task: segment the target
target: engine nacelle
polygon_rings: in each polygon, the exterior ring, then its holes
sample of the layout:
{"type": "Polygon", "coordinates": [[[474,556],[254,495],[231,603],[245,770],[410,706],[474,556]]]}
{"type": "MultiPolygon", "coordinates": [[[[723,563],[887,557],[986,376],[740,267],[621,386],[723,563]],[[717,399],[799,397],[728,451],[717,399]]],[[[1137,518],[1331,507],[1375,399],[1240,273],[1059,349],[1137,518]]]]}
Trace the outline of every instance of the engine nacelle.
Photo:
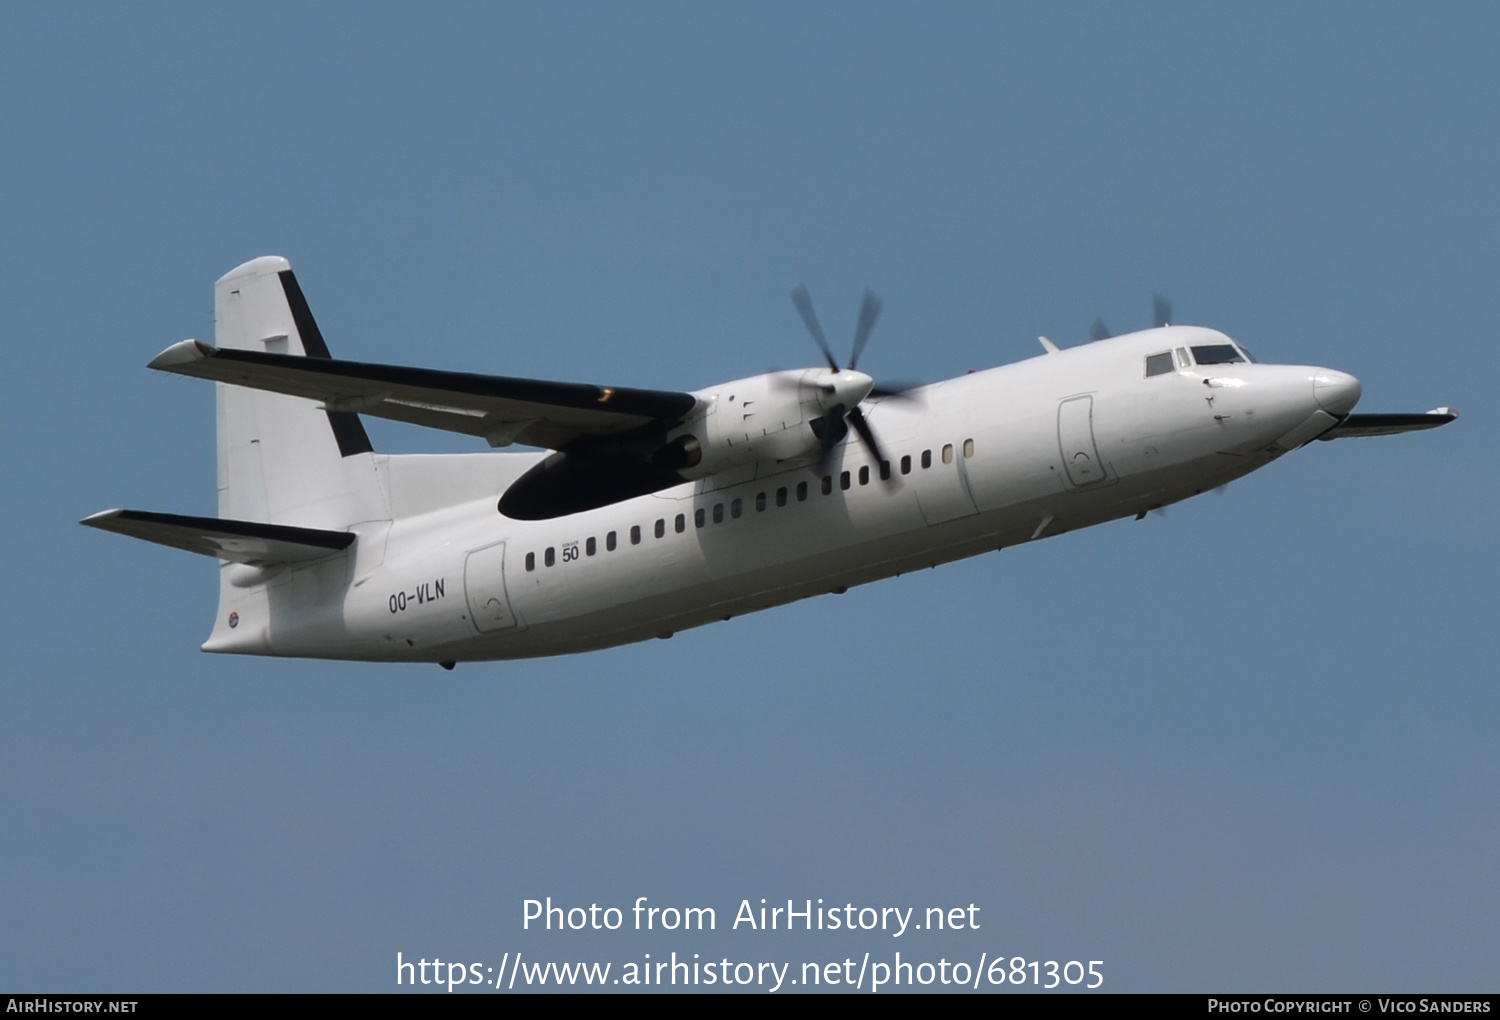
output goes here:
{"type": "Polygon", "coordinates": [[[675,471],[685,479],[694,479],[760,462],[785,461],[813,454],[820,444],[811,422],[825,413],[819,398],[826,396],[815,380],[830,374],[825,370],[780,371],[733,381],[696,394],[705,410],[703,414],[669,433],[667,443],[652,460],[659,466],[675,471]]]}
{"type": "Polygon", "coordinates": [[[872,391],[873,379],[854,370],[809,369],[777,372],[738,380],[693,395],[700,401],[693,417],[665,434],[649,428],[551,454],[515,481],[499,500],[498,509],[504,516],[521,520],[549,519],[600,507],[729,470],[817,456],[823,442],[836,443],[847,433],[846,415],[872,391]]]}

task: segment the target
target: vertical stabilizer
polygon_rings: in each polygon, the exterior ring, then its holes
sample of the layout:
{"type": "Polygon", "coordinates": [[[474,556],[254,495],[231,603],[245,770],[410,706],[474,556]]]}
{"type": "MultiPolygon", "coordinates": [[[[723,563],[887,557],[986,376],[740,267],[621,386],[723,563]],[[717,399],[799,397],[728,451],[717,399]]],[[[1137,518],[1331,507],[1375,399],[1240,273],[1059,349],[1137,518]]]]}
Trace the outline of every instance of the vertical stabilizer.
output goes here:
{"type": "MultiPolygon", "coordinates": [[[[219,516],[223,518],[326,529],[343,529],[359,522],[390,519],[367,434],[355,413],[328,411],[310,400],[220,383],[216,385],[219,516]]],[[[260,351],[318,358],[331,357],[287,259],[267,256],[244,263],[217,281],[215,289],[216,343],[220,348],[260,351]]]]}

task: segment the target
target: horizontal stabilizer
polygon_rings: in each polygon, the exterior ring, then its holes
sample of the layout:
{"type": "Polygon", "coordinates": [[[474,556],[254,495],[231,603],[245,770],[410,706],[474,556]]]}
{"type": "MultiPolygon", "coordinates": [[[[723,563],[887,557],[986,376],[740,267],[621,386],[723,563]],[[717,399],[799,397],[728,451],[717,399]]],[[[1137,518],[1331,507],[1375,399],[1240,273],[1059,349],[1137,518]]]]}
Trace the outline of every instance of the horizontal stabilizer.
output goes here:
{"type": "Polygon", "coordinates": [[[79,522],[85,525],[228,561],[257,565],[321,559],[350,546],[357,537],[352,533],[252,522],[141,511],[115,509],[93,515],[79,522]]]}
{"type": "Polygon", "coordinates": [[[1353,414],[1346,416],[1338,425],[1318,438],[1324,441],[1340,438],[1377,436],[1429,429],[1444,425],[1458,418],[1457,410],[1447,407],[1441,407],[1425,413],[1369,414],[1353,414]]]}
{"type": "Polygon", "coordinates": [[[319,401],[330,412],[353,412],[482,437],[496,447],[514,442],[561,451],[580,439],[618,435],[654,423],[677,424],[698,405],[695,396],[685,393],[554,382],[307,357],[250,350],[220,348],[195,340],[184,340],[166,349],[149,364],[156,369],[319,401]]]}

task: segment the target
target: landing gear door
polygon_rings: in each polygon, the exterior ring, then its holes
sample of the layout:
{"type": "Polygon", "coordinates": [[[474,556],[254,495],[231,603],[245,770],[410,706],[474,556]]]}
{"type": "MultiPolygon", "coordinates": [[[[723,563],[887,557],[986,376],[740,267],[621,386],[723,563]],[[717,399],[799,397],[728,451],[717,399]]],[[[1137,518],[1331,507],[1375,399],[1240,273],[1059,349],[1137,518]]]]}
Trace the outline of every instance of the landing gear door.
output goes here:
{"type": "Polygon", "coordinates": [[[467,556],[464,575],[465,592],[472,622],[479,632],[492,632],[517,627],[519,623],[511,608],[506,591],[504,577],[504,563],[505,543],[501,542],[470,552],[467,556]]]}
{"type": "Polygon", "coordinates": [[[1060,450],[1069,482],[1077,488],[1105,481],[1106,474],[1096,447],[1092,424],[1092,396],[1084,395],[1063,400],[1059,405],[1058,426],[1060,450]]]}

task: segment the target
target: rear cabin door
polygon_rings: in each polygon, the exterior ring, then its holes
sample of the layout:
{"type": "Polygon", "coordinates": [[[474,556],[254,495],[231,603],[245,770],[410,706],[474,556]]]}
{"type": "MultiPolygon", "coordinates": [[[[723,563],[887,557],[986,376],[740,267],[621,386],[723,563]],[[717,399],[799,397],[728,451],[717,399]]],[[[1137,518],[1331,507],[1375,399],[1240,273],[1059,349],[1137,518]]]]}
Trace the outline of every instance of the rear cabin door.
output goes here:
{"type": "Polygon", "coordinates": [[[507,596],[504,578],[504,563],[505,543],[501,542],[470,552],[466,558],[464,579],[466,599],[473,623],[480,632],[491,632],[516,627],[519,623],[512,610],[507,596]]]}

